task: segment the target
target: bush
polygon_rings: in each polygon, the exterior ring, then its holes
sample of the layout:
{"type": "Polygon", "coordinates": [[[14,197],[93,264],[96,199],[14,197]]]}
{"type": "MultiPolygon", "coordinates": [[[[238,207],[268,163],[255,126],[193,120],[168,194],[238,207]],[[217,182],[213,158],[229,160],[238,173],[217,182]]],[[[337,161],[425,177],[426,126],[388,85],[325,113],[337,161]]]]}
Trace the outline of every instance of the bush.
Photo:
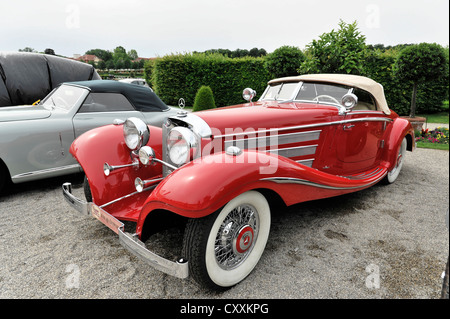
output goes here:
{"type": "Polygon", "coordinates": [[[303,53],[299,48],[291,46],[282,46],[274,51],[274,52],[266,56],[265,62],[265,66],[269,73],[271,78],[278,78],[298,75],[298,70],[300,66],[305,59],[305,55],[303,53]]]}
{"type": "Polygon", "coordinates": [[[197,92],[194,102],[193,109],[194,112],[204,110],[216,108],[212,90],[209,86],[202,86],[197,92]]]}

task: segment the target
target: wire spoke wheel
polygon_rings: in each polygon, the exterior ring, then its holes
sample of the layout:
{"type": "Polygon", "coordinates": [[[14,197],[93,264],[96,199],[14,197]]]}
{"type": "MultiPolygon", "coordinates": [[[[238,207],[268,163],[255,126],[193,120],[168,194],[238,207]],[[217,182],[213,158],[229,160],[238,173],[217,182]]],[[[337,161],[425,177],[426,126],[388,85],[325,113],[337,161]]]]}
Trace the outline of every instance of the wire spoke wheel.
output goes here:
{"type": "Polygon", "coordinates": [[[256,191],[249,191],[236,197],[229,202],[220,210],[213,214],[203,218],[190,220],[186,227],[183,249],[183,255],[189,262],[190,273],[195,280],[206,287],[219,290],[236,285],[250,274],[259,261],[264,251],[269,236],[271,219],[269,204],[263,195],[256,191]]]}
{"type": "Polygon", "coordinates": [[[229,270],[239,266],[248,256],[251,252],[258,235],[259,221],[258,213],[254,207],[250,205],[241,205],[232,210],[226,217],[218,231],[215,243],[215,254],[217,262],[222,269],[229,270]]]}

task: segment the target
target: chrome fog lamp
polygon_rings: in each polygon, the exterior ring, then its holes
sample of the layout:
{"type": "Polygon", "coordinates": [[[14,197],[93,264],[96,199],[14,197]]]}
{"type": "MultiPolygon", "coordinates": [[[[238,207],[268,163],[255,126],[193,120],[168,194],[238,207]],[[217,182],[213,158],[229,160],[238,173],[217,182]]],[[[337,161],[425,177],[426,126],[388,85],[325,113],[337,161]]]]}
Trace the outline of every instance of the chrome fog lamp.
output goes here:
{"type": "Polygon", "coordinates": [[[243,90],[243,97],[246,101],[251,102],[254,97],[256,96],[256,91],[250,88],[247,88],[243,90]]]}
{"type": "Polygon", "coordinates": [[[155,152],[154,151],[151,147],[147,146],[143,146],[139,151],[139,158],[142,164],[145,165],[151,164],[153,161],[155,156],[155,152]]]}
{"type": "Polygon", "coordinates": [[[123,126],[123,133],[126,145],[130,150],[134,151],[138,150],[142,146],[147,144],[150,136],[150,132],[146,124],[140,118],[131,117],[126,120],[123,126]]]}
{"type": "Polygon", "coordinates": [[[143,179],[137,178],[135,180],[135,187],[138,192],[142,192],[143,191],[145,186],[144,181],[141,180],[143,179]]]}
{"type": "Polygon", "coordinates": [[[172,129],[168,135],[167,144],[168,149],[169,157],[172,163],[176,165],[181,165],[186,163],[190,161],[195,158],[198,152],[199,148],[199,139],[197,135],[193,132],[187,128],[183,127],[177,127],[172,129]]]}
{"type": "Polygon", "coordinates": [[[358,102],[358,98],[355,94],[351,93],[350,93],[343,95],[341,102],[344,107],[348,110],[352,109],[357,103],[358,102]]]}

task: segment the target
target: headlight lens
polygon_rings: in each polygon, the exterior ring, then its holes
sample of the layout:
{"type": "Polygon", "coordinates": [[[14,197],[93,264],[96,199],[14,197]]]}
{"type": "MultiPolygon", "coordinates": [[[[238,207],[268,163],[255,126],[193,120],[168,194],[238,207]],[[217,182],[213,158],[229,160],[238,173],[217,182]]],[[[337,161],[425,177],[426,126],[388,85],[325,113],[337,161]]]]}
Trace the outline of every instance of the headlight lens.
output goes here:
{"type": "Polygon", "coordinates": [[[169,157],[172,163],[176,165],[181,165],[186,163],[190,161],[196,157],[199,147],[199,138],[190,130],[184,127],[176,127],[169,132],[167,144],[168,149],[169,157]]]}
{"type": "Polygon", "coordinates": [[[150,135],[149,129],[145,123],[141,120],[137,118],[131,117],[126,120],[123,127],[123,133],[126,145],[129,149],[133,151],[137,150],[144,145],[146,145],[149,139],[150,135]]]}

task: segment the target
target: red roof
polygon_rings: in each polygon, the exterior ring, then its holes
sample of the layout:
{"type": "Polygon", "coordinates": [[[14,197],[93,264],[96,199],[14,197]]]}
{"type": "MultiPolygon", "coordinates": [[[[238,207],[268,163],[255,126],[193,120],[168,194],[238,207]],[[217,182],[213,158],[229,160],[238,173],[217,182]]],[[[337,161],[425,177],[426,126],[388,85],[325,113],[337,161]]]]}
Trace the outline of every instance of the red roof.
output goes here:
{"type": "Polygon", "coordinates": [[[94,55],[82,55],[84,56],[80,56],[77,60],[79,60],[87,62],[92,61],[101,60],[101,59],[94,55]]]}

